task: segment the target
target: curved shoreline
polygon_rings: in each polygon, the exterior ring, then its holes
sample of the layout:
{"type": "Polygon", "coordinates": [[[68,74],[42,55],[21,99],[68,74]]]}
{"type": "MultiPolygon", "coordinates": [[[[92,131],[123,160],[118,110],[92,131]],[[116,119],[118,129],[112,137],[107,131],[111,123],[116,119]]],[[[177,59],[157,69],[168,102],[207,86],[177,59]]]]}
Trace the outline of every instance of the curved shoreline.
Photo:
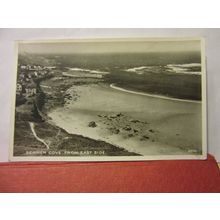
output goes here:
{"type": "Polygon", "coordinates": [[[155,95],[147,93],[142,92],[138,92],[130,90],[124,89],[120,87],[116,86],[112,83],[111,85],[110,83],[110,87],[117,90],[133,94],[139,95],[146,96],[154,98],[157,98],[174,101],[187,102],[201,104],[201,101],[190,100],[186,99],[181,99],[168,97],[159,95],[155,95]]]}

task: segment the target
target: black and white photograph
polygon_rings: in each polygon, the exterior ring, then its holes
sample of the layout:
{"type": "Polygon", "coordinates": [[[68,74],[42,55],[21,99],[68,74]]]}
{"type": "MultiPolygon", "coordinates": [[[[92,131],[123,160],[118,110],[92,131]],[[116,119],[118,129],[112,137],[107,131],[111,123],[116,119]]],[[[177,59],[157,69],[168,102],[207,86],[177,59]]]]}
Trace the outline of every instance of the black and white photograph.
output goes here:
{"type": "Polygon", "coordinates": [[[22,41],[16,42],[15,59],[16,79],[14,93],[14,99],[10,156],[11,161],[40,161],[44,160],[69,161],[112,161],[182,159],[206,159],[206,86],[204,41],[200,38],[97,38],[93,39],[22,41]]]}

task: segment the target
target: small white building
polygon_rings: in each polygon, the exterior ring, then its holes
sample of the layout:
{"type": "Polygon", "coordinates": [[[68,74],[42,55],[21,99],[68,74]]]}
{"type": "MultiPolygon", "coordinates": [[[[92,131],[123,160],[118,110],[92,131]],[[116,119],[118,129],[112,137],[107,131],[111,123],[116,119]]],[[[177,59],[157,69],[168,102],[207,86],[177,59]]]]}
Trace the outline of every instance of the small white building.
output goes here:
{"type": "Polygon", "coordinates": [[[27,95],[35,95],[36,93],[36,88],[26,88],[25,90],[27,95]]]}
{"type": "Polygon", "coordinates": [[[22,92],[22,85],[19,83],[17,83],[16,88],[16,93],[19,94],[22,92]]]}

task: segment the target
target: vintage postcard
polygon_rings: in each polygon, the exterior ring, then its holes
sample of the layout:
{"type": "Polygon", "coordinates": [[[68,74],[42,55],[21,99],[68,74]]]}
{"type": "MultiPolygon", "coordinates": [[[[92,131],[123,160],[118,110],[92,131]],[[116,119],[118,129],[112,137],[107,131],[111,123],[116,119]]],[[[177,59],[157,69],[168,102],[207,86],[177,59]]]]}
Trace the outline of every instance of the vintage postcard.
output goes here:
{"type": "Polygon", "coordinates": [[[109,39],[54,40],[36,41],[21,41],[16,43],[16,76],[12,124],[12,138],[10,156],[10,161],[117,161],[144,160],[185,159],[205,159],[207,154],[206,133],[206,83],[204,41],[199,38],[139,38],[109,39]]]}

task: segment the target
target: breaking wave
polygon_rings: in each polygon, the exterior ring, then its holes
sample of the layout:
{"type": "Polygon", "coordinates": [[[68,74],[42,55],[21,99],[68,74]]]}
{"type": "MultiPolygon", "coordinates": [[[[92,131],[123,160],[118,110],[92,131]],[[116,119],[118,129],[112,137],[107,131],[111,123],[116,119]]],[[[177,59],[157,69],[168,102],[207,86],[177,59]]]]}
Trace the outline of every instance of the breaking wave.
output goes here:
{"type": "Polygon", "coordinates": [[[201,74],[201,64],[199,63],[191,63],[187,64],[168,64],[167,67],[168,71],[171,72],[179,73],[184,74],[194,74],[196,75],[201,74]]]}
{"type": "Polygon", "coordinates": [[[197,75],[201,74],[201,64],[199,63],[189,63],[187,64],[170,64],[162,66],[142,66],[125,69],[126,72],[135,73],[141,75],[145,73],[146,72],[160,73],[165,72],[173,73],[188,74],[193,74],[197,75]]]}
{"type": "Polygon", "coordinates": [[[73,71],[82,72],[87,73],[102,74],[108,74],[110,73],[106,71],[96,70],[87,69],[79,68],[72,68],[66,67],[68,70],[73,71]]]}

